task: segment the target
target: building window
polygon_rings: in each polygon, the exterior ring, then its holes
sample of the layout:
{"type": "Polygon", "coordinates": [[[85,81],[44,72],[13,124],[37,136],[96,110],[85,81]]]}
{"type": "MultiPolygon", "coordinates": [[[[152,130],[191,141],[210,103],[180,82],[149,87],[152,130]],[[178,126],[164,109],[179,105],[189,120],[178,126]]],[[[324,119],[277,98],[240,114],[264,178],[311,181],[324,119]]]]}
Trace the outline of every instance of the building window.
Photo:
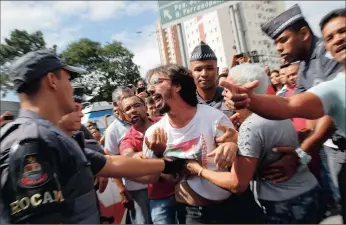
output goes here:
{"type": "Polygon", "coordinates": [[[215,27],[215,32],[217,32],[217,27],[215,27]]]}
{"type": "Polygon", "coordinates": [[[219,37],[218,38],[217,36],[216,41],[219,42],[219,37]]]}
{"type": "Polygon", "coordinates": [[[223,57],[220,57],[220,61],[222,64],[223,60],[223,57]]]}
{"type": "Polygon", "coordinates": [[[209,20],[209,24],[211,24],[211,20],[209,20]]]}

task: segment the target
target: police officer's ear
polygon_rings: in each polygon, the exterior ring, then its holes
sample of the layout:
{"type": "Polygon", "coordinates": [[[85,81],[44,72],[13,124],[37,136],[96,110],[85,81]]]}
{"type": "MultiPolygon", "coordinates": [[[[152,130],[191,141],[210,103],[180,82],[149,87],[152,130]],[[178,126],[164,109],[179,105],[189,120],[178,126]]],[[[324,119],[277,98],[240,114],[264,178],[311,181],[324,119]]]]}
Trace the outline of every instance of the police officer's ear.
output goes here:
{"type": "Polygon", "coordinates": [[[59,77],[60,79],[60,74],[57,72],[50,72],[46,75],[45,80],[46,84],[47,82],[48,88],[55,90],[59,87],[57,85],[58,81],[59,77]]]}
{"type": "Polygon", "coordinates": [[[310,29],[306,26],[303,26],[300,30],[299,34],[300,34],[302,42],[303,41],[307,41],[309,38],[311,34],[311,33],[310,29]]]}

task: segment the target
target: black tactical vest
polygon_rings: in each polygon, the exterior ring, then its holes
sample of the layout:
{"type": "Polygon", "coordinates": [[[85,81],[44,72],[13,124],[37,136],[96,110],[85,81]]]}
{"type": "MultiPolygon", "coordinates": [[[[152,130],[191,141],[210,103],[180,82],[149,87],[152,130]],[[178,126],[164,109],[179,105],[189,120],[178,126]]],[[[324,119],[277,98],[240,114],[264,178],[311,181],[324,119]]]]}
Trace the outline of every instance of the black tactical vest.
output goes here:
{"type": "MultiPolygon", "coordinates": [[[[24,109],[18,119],[2,128],[0,137],[1,145],[0,157],[4,158],[6,154],[9,158],[8,171],[7,177],[1,174],[1,182],[0,209],[1,223],[60,223],[93,224],[100,223],[100,215],[97,207],[96,196],[94,190],[94,181],[89,162],[83,152],[75,141],[46,120],[42,119],[37,114],[24,109]],[[18,150],[17,146],[24,142],[30,142],[30,140],[39,140],[39,149],[38,154],[43,159],[42,166],[49,164],[50,171],[46,171],[51,179],[47,180],[44,186],[31,190],[27,188],[23,189],[17,180],[12,179],[18,171],[24,156],[18,150]],[[59,151],[59,154],[67,154],[68,162],[62,162],[55,159],[49,154],[49,150],[52,146],[59,151]]],[[[0,161],[0,167],[3,167],[3,161],[0,161]]]]}

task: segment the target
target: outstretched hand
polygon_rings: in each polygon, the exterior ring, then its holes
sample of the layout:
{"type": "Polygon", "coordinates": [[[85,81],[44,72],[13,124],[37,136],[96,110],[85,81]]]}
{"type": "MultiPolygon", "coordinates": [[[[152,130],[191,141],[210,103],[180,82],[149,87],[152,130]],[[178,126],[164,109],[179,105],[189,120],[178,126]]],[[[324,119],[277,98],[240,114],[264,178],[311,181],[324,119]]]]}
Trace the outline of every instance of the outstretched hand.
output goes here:
{"type": "Polygon", "coordinates": [[[259,85],[259,81],[255,81],[249,82],[243,85],[239,85],[235,84],[232,80],[229,79],[221,81],[220,85],[225,88],[225,91],[223,92],[225,103],[227,107],[233,110],[245,109],[245,108],[249,107],[250,102],[250,98],[252,94],[254,89],[259,85]]]}

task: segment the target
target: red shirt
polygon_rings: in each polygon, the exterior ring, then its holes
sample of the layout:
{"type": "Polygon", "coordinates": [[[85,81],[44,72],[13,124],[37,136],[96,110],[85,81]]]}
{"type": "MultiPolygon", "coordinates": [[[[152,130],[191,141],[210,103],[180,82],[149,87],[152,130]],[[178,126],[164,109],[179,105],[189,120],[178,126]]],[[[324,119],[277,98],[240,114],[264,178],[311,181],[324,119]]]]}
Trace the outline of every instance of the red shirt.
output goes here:
{"type": "Polygon", "coordinates": [[[268,85],[267,92],[267,94],[274,95],[276,95],[276,93],[273,87],[271,86],[273,85],[268,85]]]}
{"type": "MultiPolygon", "coordinates": [[[[306,119],[302,118],[293,118],[292,121],[294,126],[297,132],[298,131],[299,131],[305,128],[306,128],[306,119]]],[[[286,93],[285,97],[289,97],[293,95],[294,91],[294,88],[292,88],[288,87],[288,91],[286,93]]]]}
{"type": "MultiPolygon", "coordinates": [[[[120,150],[120,154],[122,154],[126,149],[131,148],[136,152],[142,152],[143,143],[144,139],[144,134],[143,134],[134,128],[134,126],[131,126],[131,127],[122,140],[119,148],[120,150]]],[[[169,197],[173,195],[174,195],[174,185],[170,183],[162,181],[160,181],[154,184],[148,184],[148,195],[149,199],[160,199],[169,197]]],[[[152,118],[152,121],[155,122],[159,121],[162,117],[155,117],[157,118],[152,118]]]]}

